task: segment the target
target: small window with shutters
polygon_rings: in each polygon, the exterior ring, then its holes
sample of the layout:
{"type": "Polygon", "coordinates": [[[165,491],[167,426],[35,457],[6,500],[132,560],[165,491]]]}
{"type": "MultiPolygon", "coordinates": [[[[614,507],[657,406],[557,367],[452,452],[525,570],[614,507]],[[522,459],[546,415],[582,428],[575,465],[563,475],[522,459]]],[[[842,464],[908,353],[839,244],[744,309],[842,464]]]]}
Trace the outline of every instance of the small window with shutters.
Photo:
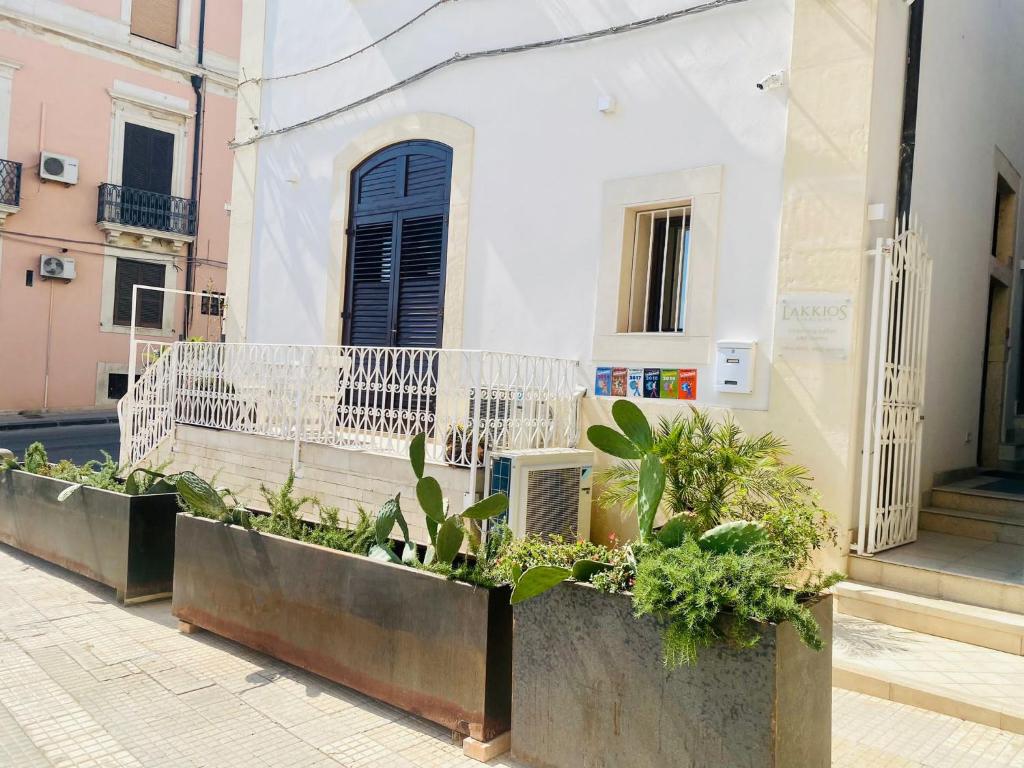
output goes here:
{"type": "MultiPolygon", "coordinates": [[[[118,258],[116,263],[113,321],[115,325],[131,326],[133,288],[136,284],[161,288],[165,286],[166,265],[118,258]]],[[[140,290],[137,297],[136,318],[136,327],[159,329],[163,329],[163,314],[164,296],[162,292],[140,290]]]]}
{"type": "Polygon", "coordinates": [[[143,38],[172,47],[177,47],[179,0],[132,0],[131,23],[131,34],[143,38]]]}

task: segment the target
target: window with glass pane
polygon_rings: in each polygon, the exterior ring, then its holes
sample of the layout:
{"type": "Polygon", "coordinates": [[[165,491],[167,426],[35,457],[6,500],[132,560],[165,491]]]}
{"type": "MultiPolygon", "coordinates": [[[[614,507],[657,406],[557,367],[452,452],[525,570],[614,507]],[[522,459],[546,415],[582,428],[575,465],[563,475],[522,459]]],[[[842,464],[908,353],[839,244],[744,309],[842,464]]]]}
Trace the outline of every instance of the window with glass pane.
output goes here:
{"type": "Polygon", "coordinates": [[[684,329],[687,272],[689,253],[691,210],[688,205],[664,209],[636,212],[634,243],[630,278],[627,331],[681,333],[684,329]]]}

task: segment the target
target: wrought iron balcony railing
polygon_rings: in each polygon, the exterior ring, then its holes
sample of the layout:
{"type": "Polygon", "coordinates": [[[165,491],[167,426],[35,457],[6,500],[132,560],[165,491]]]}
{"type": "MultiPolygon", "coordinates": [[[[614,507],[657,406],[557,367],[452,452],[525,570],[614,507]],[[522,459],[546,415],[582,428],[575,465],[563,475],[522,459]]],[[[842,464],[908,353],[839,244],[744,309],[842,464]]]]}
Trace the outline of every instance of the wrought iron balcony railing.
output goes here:
{"type": "Polygon", "coordinates": [[[16,207],[20,205],[20,191],[22,164],[15,161],[0,159],[0,205],[12,206],[16,207]]]}
{"type": "Polygon", "coordinates": [[[99,188],[97,222],[151,230],[189,237],[195,235],[196,213],[196,201],[148,191],[104,183],[99,188]]]}

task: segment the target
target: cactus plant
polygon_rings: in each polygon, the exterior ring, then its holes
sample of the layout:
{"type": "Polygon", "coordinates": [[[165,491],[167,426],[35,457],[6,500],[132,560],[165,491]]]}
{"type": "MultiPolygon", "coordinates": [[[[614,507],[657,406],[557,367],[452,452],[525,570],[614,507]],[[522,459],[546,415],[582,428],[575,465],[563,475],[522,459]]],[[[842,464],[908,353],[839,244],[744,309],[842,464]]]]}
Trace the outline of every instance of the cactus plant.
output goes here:
{"type": "Polygon", "coordinates": [[[661,459],[654,451],[653,433],[649,423],[639,407],[629,400],[618,400],[612,406],[612,416],[621,432],[604,425],[594,425],[588,430],[587,435],[591,443],[600,450],[618,458],[629,460],[640,460],[638,492],[636,507],[640,544],[648,542],[652,537],[655,518],[665,489],[666,478],[661,459]]]}
{"type": "MultiPolygon", "coordinates": [[[[417,479],[416,490],[417,500],[424,513],[430,542],[423,559],[423,565],[439,564],[451,566],[458,554],[466,537],[466,528],[464,520],[481,521],[496,517],[507,509],[508,499],[504,493],[493,494],[465,509],[461,514],[448,515],[448,506],[439,482],[434,478],[425,474],[426,433],[419,433],[410,441],[409,454],[410,463],[417,479]]],[[[415,565],[419,563],[418,550],[411,540],[407,523],[401,509],[400,494],[384,503],[377,515],[375,529],[377,544],[371,551],[371,556],[386,561],[415,565]],[[401,558],[391,549],[390,537],[396,523],[400,528],[405,544],[401,558]]]]}

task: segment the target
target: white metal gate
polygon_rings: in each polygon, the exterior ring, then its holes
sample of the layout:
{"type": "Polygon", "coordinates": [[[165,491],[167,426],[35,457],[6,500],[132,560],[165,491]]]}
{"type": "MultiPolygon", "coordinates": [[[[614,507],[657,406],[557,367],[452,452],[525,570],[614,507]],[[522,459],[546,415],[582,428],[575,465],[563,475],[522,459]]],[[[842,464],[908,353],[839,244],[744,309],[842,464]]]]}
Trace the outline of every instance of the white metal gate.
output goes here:
{"type": "Polygon", "coordinates": [[[932,263],[916,217],[901,221],[895,239],[878,241],[874,254],[874,277],[870,327],[858,544],[859,553],[873,553],[916,540],[920,499],[920,473],[926,362],[932,270],[932,263]]]}

